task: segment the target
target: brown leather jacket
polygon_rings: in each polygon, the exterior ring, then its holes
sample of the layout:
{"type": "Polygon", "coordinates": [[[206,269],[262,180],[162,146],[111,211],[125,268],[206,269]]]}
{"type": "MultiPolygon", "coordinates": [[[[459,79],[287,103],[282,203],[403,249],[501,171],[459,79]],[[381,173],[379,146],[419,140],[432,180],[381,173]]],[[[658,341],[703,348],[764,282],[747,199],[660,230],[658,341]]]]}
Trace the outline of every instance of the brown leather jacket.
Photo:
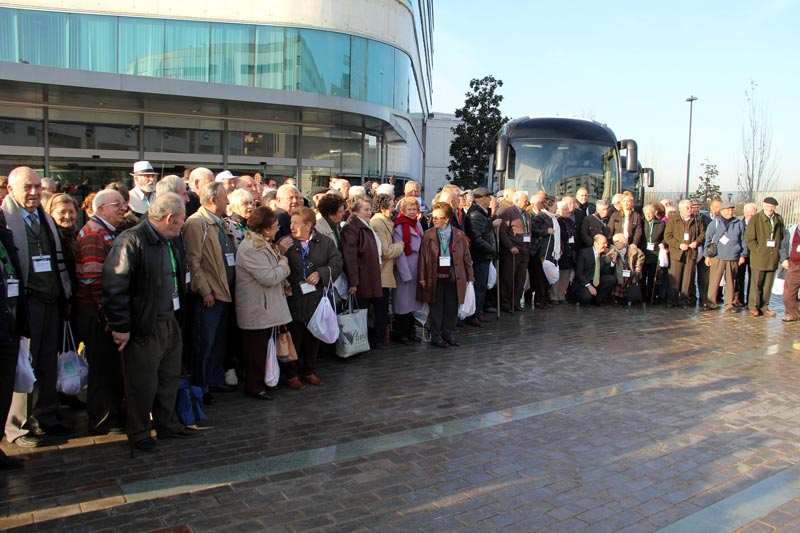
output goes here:
{"type": "MultiPolygon", "coordinates": [[[[418,265],[418,279],[426,281],[426,286],[418,285],[417,290],[417,300],[421,302],[435,303],[439,249],[439,240],[435,228],[431,228],[424,232],[419,254],[418,265]]],[[[455,270],[456,282],[459,304],[463,303],[465,298],[467,282],[475,280],[474,276],[471,257],[467,240],[463,232],[453,226],[450,247],[451,264],[455,270]]]]}

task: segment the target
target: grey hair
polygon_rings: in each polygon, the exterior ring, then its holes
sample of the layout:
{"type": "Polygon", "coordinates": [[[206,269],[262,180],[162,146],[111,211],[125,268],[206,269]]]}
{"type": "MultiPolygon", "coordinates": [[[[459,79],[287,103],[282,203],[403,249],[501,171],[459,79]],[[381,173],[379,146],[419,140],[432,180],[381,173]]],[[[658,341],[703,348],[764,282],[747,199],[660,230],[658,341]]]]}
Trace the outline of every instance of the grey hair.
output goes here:
{"type": "Polygon", "coordinates": [[[608,203],[606,200],[602,199],[598,199],[595,203],[596,207],[604,207],[602,206],[608,207],[608,203]]]}
{"type": "Polygon", "coordinates": [[[194,184],[195,180],[199,180],[202,182],[214,181],[214,174],[208,168],[202,167],[197,167],[190,172],[189,179],[189,184],[194,184]]]}
{"type": "Polygon", "coordinates": [[[209,204],[211,200],[218,197],[218,192],[220,188],[224,188],[223,182],[212,182],[204,185],[202,188],[200,196],[201,205],[205,206],[209,204]]]}
{"type": "Polygon", "coordinates": [[[404,193],[406,193],[411,189],[415,187],[420,187],[419,183],[413,180],[409,180],[405,183],[404,188],[404,193]]]}
{"type": "Polygon", "coordinates": [[[688,199],[684,199],[679,202],[679,209],[687,206],[691,206],[691,201],[688,199]]]}
{"type": "Polygon", "coordinates": [[[168,215],[177,216],[185,212],[185,207],[183,199],[178,195],[174,193],[166,193],[161,196],[157,196],[148,209],[148,217],[153,220],[158,221],[164,220],[168,215]]]}
{"type": "Polygon", "coordinates": [[[252,194],[248,191],[243,189],[235,189],[228,197],[230,205],[242,205],[246,202],[252,202],[253,198],[252,194]]]}
{"type": "Polygon", "coordinates": [[[387,195],[394,198],[394,185],[387,183],[378,185],[376,191],[376,195],[387,195]]]}
{"type": "Polygon", "coordinates": [[[155,191],[157,196],[170,192],[178,194],[178,190],[181,185],[185,186],[183,180],[179,177],[175,175],[168,175],[163,178],[158,182],[157,182],[155,191]]]}
{"type": "Polygon", "coordinates": [[[113,198],[118,196],[124,201],[121,194],[117,191],[113,189],[104,189],[97,192],[92,202],[92,209],[95,213],[102,206],[109,202],[112,196],[113,198]]]}

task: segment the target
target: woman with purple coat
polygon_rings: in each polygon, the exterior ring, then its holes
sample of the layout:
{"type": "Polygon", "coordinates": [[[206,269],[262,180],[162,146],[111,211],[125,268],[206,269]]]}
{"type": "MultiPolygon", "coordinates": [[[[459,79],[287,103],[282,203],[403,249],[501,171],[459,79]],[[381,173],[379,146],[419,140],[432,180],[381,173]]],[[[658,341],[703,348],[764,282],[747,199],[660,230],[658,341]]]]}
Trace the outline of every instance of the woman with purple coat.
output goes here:
{"type": "Polygon", "coordinates": [[[393,234],[393,242],[404,242],[404,252],[395,261],[395,274],[396,285],[393,296],[393,311],[395,318],[395,332],[398,343],[407,344],[413,341],[418,343],[421,339],[415,333],[413,312],[421,309],[421,304],[416,298],[416,293],[418,281],[418,256],[422,240],[423,230],[417,217],[420,209],[418,198],[406,196],[400,203],[400,212],[396,218],[393,234]]]}

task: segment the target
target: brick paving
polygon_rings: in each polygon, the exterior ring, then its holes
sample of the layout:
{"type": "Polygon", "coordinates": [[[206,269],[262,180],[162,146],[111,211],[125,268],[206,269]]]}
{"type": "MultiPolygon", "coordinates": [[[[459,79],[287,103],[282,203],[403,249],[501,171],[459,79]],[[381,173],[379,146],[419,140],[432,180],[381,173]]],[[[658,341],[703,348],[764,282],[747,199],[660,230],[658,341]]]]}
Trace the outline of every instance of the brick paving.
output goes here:
{"type": "MultiPolygon", "coordinates": [[[[208,410],[210,428],[200,440],[165,442],[160,454],[129,459],[125,441],[118,437],[87,437],[84,413],[65,412],[75,420],[76,436],[33,451],[2,444],[3,450],[28,458],[24,471],[4,474],[0,484],[0,527],[23,531],[364,531],[656,531],[715,506],[721,509],[754,486],[799,464],[800,352],[791,346],[800,340],[800,327],[773,319],[699,311],[579,307],[563,305],[544,312],[526,312],[460,331],[461,348],[442,350],[421,345],[319,362],[326,386],[299,391],[279,390],[273,402],[259,402],[234,393],[222,395],[208,410]],[[474,430],[464,424],[482,414],[486,423],[474,430]],[[369,446],[374,442],[395,443],[374,452],[369,446]],[[197,487],[180,485],[188,477],[197,487]]],[[[769,502],[768,509],[735,526],[746,532],[800,530],[800,494],[769,502]]]]}

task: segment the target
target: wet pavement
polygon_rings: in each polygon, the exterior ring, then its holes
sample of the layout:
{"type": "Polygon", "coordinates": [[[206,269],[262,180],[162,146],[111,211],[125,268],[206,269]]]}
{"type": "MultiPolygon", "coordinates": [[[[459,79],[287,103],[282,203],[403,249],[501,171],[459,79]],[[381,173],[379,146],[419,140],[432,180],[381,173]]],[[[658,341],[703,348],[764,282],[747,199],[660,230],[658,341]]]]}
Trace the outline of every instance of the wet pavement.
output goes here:
{"type": "Polygon", "coordinates": [[[661,308],[578,307],[563,304],[546,311],[527,311],[459,331],[460,348],[437,349],[423,344],[319,362],[319,373],[327,383],[300,391],[281,389],[269,403],[235,393],[218,395],[216,404],[207,408],[209,429],[199,439],[163,441],[161,453],[130,458],[124,436],[87,437],[85,413],[64,411],[76,425],[75,438],[47,441],[49,446],[27,451],[4,442],[1,449],[27,459],[24,470],[0,474],[0,528],[18,531],[310,531],[736,531],[800,531],[800,359],[800,325],[746,315],[661,308]]]}

